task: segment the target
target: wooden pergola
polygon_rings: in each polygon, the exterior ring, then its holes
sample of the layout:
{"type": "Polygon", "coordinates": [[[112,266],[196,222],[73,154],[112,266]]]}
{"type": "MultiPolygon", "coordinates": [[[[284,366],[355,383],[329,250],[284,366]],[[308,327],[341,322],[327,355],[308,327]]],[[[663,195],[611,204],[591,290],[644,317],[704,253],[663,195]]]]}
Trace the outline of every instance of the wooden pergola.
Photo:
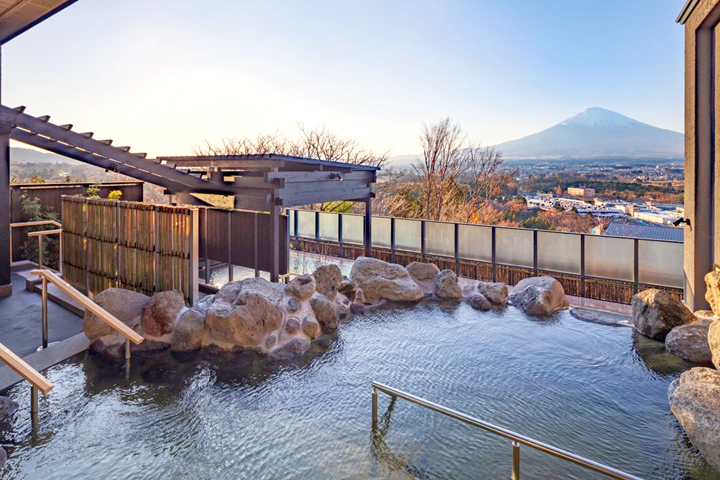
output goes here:
{"type": "MultiPolygon", "coordinates": [[[[372,243],[371,222],[372,184],[376,182],[378,167],[274,154],[256,155],[190,156],[157,157],[161,165],[187,172],[204,180],[232,188],[235,208],[269,212],[272,218],[271,239],[272,244],[271,281],[278,281],[280,260],[280,221],[283,208],[342,201],[365,202],[364,236],[365,254],[370,256],[372,243]]],[[[192,190],[169,192],[176,195],[180,203],[202,205],[207,203],[192,190]]]]}

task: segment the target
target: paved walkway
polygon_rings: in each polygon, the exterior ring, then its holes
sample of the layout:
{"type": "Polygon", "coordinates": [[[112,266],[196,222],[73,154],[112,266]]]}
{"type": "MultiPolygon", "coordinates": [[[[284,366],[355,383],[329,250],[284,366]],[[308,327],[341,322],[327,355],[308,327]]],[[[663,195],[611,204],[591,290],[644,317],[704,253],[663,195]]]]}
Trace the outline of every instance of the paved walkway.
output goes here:
{"type": "MultiPolygon", "coordinates": [[[[36,351],[42,341],[42,332],[41,328],[42,314],[41,294],[25,290],[25,279],[20,275],[12,273],[13,294],[9,297],[0,298],[0,342],[22,358],[36,351]]],[[[48,322],[49,342],[58,342],[71,337],[83,331],[83,319],[51,301],[48,301],[48,322]]]]}

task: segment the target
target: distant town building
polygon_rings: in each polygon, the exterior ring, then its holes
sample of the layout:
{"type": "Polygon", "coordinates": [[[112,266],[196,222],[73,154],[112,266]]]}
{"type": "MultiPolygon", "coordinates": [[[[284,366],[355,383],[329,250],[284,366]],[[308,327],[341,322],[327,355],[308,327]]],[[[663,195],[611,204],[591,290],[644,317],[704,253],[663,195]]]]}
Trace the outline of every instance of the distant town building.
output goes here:
{"type": "Polygon", "coordinates": [[[593,188],[581,187],[569,187],[567,190],[567,194],[574,197],[591,198],[595,197],[595,191],[593,188]]]}

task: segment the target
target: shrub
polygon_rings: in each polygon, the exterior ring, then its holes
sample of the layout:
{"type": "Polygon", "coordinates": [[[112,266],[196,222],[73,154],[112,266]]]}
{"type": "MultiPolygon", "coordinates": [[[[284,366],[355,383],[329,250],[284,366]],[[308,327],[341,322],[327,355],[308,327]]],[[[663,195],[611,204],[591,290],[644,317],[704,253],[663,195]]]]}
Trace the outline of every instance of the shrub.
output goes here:
{"type": "Polygon", "coordinates": [[[122,192],[119,190],[112,190],[108,195],[108,197],[107,198],[111,200],[120,200],[122,196],[122,192]]]}

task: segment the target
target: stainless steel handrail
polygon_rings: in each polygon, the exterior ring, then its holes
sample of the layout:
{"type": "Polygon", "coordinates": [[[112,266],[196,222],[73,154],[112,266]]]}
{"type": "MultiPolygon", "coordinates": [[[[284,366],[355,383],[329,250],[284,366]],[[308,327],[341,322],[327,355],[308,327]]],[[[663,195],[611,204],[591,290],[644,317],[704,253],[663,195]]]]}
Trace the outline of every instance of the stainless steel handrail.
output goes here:
{"type": "Polygon", "coordinates": [[[378,395],[378,390],[395,398],[401,398],[429,409],[513,441],[513,455],[512,480],[520,480],[520,443],[533,448],[615,479],[626,480],[643,480],[639,477],[634,476],[613,468],[585,458],[570,452],[563,450],[509,430],[480,420],[471,416],[386,385],[373,381],[372,406],[372,417],[373,425],[377,425],[378,395]]]}

